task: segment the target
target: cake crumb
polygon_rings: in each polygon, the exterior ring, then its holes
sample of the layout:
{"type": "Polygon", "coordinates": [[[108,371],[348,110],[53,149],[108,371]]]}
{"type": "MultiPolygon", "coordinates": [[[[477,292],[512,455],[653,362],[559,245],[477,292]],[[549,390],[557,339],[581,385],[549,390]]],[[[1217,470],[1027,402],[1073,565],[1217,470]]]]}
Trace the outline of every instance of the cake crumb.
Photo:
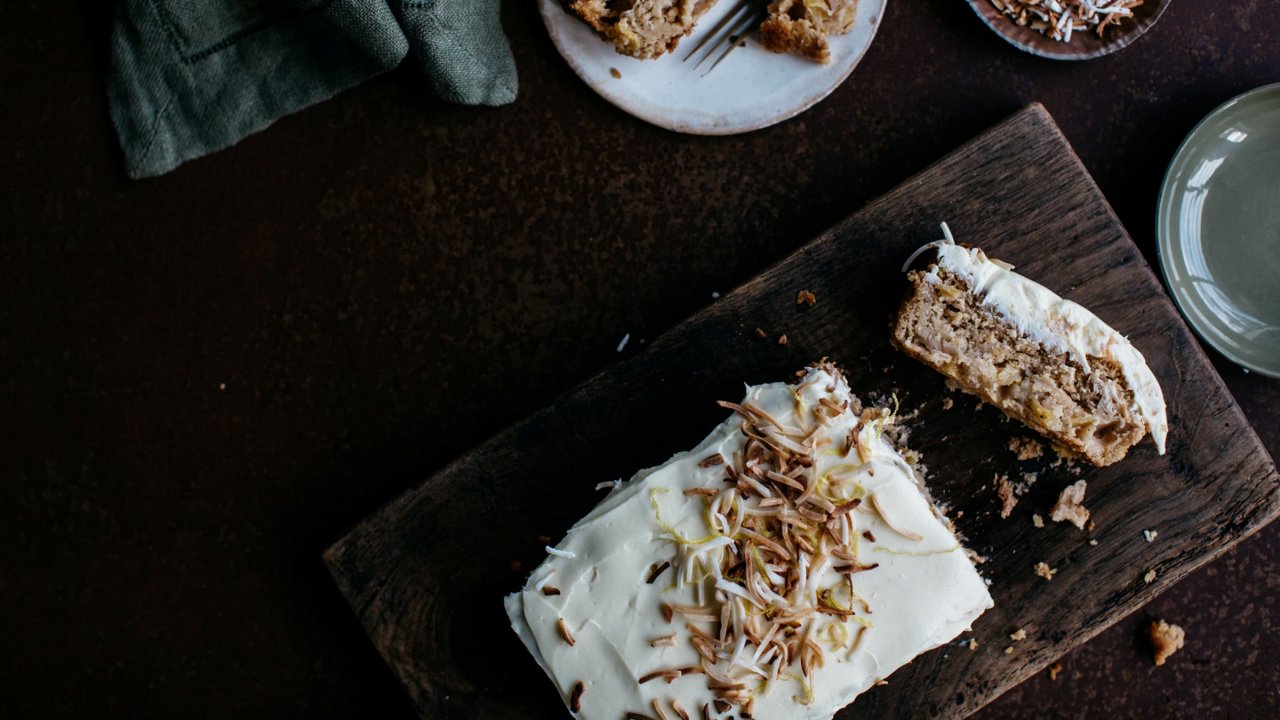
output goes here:
{"type": "Polygon", "coordinates": [[[777,341],[777,345],[784,346],[788,345],[788,336],[784,334],[780,336],[777,341]]]}
{"type": "Polygon", "coordinates": [[[1155,580],[1157,576],[1157,572],[1155,569],[1151,569],[1144,575],[1143,579],[1146,584],[1149,584],[1155,580]]]}
{"type": "Polygon", "coordinates": [[[1063,668],[1061,663],[1055,663],[1048,668],[1049,677],[1051,682],[1056,682],[1057,679],[1063,668]]]}
{"type": "Polygon", "coordinates": [[[972,638],[968,641],[967,646],[970,651],[976,651],[978,648],[978,644],[976,640],[972,638]]]}
{"type": "Polygon", "coordinates": [[[768,337],[768,334],[762,328],[758,327],[755,329],[755,333],[758,337],[763,339],[768,337]]]}
{"type": "Polygon", "coordinates": [[[1020,628],[1016,631],[1010,635],[1010,639],[1016,642],[1018,642],[1026,639],[1027,634],[1024,628],[1020,628]]]}
{"type": "Polygon", "coordinates": [[[942,410],[950,410],[954,405],[954,401],[949,397],[942,399],[942,410]]]}
{"type": "Polygon", "coordinates": [[[1019,436],[1011,437],[1008,444],[1009,450],[1016,455],[1016,459],[1020,461],[1024,461],[1042,457],[1044,453],[1044,448],[1041,443],[1031,438],[1019,436]]]}
{"type": "Polygon", "coordinates": [[[1051,519],[1056,522],[1069,521],[1080,529],[1084,529],[1090,514],[1083,504],[1087,485],[1086,481],[1080,480],[1064,489],[1051,511],[1051,519]]]}
{"type": "Polygon", "coordinates": [[[1099,541],[1095,539],[1091,539],[1089,542],[1090,547],[1091,546],[1097,546],[1099,541]]]}
{"type": "Polygon", "coordinates": [[[1154,541],[1158,535],[1158,532],[1154,530],[1144,530],[1143,533],[1144,539],[1149,543],[1154,541]]]}
{"type": "Polygon", "coordinates": [[[1033,525],[1038,528],[1043,528],[1045,525],[1044,520],[1042,516],[1038,514],[1033,514],[1032,519],[1033,525]]]}
{"type": "Polygon", "coordinates": [[[1182,627],[1175,624],[1170,624],[1163,620],[1152,621],[1148,632],[1154,651],[1154,662],[1157,667],[1165,664],[1166,660],[1185,645],[1185,633],[1182,627]]]}
{"type": "Polygon", "coordinates": [[[1003,650],[1004,654],[1009,655],[1007,654],[1012,654],[1013,650],[1013,646],[1008,646],[1003,650]]]}
{"type": "Polygon", "coordinates": [[[1018,501],[1015,495],[1014,488],[1009,482],[1007,475],[997,475],[994,479],[994,483],[998,497],[1001,501],[1001,508],[999,512],[1001,519],[1007,519],[1012,512],[1018,501]]]}
{"type": "Polygon", "coordinates": [[[1034,567],[1035,574],[1047,580],[1051,581],[1056,574],[1057,570],[1050,567],[1046,562],[1040,561],[1034,567]]]}
{"type": "Polygon", "coordinates": [[[621,79],[622,75],[620,71],[615,67],[610,67],[610,74],[616,79],[621,79]]]}
{"type": "Polygon", "coordinates": [[[816,303],[816,297],[810,290],[802,290],[797,294],[796,305],[806,304],[812,308],[816,303]]]}

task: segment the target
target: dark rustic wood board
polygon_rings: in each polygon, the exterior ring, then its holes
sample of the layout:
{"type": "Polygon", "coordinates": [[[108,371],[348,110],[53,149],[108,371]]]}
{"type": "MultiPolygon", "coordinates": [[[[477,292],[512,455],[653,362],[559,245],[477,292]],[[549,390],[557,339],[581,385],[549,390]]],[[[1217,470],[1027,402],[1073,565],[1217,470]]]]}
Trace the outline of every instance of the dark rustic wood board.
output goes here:
{"type": "Polygon", "coordinates": [[[807,362],[827,355],[846,368],[853,389],[864,395],[897,391],[904,412],[919,412],[909,443],[924,454],[936,498],[951,505],[958,527],[981,555],[997,606],[975,624],[976,652],[954,643],[925,655],[858,700],[846,717],[959,717],[971,712],[1137,608],[1280,513],[1280,482],[1274,465],[1115,215],[1045,110],[1037,104],[1015,115],[815,239],[787,259],[667,332],[645,351],[600,373],[544,409],[480,445],[359,524],[324,554],[333,576],[381,654],[403,682],[423,717],[489,718],[566,716],[554,690],[507,626],[500,599],[523,584],[524,574],[543,558],[541,534],[557,538],[600,499],[595,483],[628,476],[698,442],[726,413],[712,401],[739,398],[743,384],[785,379],[807,362]],[[1024,428],[968,397],[946,391],[942,378],[890,349],[889,318],[905,287],[898,266],[915,247],[936,237],[944,219],[962,242],[978,244],[1069,298],[1082,302],[1135,341],[1163,385],[1170,410],[1169,454],[1159,457],[1148,440],[1117,465],[1099,470],[1050,466],[1050,458],[1018,463],[1006,446],[1024,428]],[[1046,515],[1061,487],[1085,477],[1096,529],[1090,534],[1063,523],[1034,528],[1031,513],[1046,515]],[[1038,480],[1007,521],[998,519],[993,476],[1037,471],[1038,480]],[[819,302],[806,310],[794,302],[800,289],[813,290],[819,302]],[[756,337],[756,326],[791,339],[786,347],[756,337]],[[1058,570],[1052,582],[1032,574],[1039,560],[1058,570]],[[1028,639],[1010,644],[1008,635],[1023,627],[1028,639]],[[1155,542],[1143,541],[1144,529],[1159,531],[1155,542]]]}

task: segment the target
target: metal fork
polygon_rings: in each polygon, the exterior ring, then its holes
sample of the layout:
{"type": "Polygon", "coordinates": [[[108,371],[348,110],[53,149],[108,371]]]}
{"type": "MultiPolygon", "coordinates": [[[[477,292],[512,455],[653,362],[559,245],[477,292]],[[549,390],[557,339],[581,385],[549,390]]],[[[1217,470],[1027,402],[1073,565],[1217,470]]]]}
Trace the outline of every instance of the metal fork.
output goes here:
{"type": "Polygon", "coordinates": [[[710,42],[711,44],[692,68],[695,71],[719,51],[719,55],[702,75],[704,77],[712,71],[739,45],[743,37],[764,20],[767,14],[767,0],[742,0],[707,33],[681,61],[687,62],[710,42]]]}

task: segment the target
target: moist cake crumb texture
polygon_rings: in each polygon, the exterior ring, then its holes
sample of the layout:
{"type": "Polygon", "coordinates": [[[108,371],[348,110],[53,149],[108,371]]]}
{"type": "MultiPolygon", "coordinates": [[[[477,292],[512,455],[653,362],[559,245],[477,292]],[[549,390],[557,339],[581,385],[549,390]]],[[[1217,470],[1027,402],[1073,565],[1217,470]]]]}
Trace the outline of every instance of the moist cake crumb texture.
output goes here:
{"type": "Polygon", "coordinates": [[[1086,309],[1013,272],[1008,264],[988,258],[981,250],[957,246],[944,226],[947,239],[924,246],[912,259],[927,250],[936,250],[936,261],[926,269],[907,273],[913,290],[898,312],[893,335],[895,346],[939,371],[963,388],[1100,467],[1118,461],[1149,432],[1163,454],[1167,425],[1163,395],[1144,359],[1130,342],[1086,309]]]}
{"type": "MultiPolygon", "coordinates": [[[[697,21],[717,0],[563,0],[564,8],[582,19],[602,37],[611,42],[619,53],[641,59],[652,59],[674,50],[682,38],[691,33],[697,21]]],[[[621,77],[615,68],[614,77],[621,77]]]]}
{"type": "Polygon", "coordinates": [[[767,18],[760,26],[762,44],[769,50],[779,53],[794,53],[822,63],[827,63],[830,59],[828,36],[848,33],[854,26],[857,0],[776,0],[769,5],[767,18]]]}

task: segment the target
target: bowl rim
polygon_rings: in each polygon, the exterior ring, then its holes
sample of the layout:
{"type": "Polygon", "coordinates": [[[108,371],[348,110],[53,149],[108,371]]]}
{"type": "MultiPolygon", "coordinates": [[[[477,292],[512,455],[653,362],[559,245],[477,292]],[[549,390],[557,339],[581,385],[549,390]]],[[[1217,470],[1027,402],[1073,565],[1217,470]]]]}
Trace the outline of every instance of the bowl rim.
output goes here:
{"type": "MultiPolygon", "coordinates": [[[[985,11],[990,5],[990,0],[968,0],[969,5],[982,21],[991,31],[1011,45],[1029,54],[1052,60],[1068,62],[1094,59],[1108,55],[1127,47],[1141,37],[1156,24],[1173,0],[1156,0],[1155,8],[1148,20],[1110,42],[1095,50],[1088,52],[1060,52],[1038,48],[1017,39],[997,26],[996,21],[985,11]]],[[[1002,14],[998,14],[994,17],[1005,23],[1012,23],[1002,14]]],[[[1070,47],[1070,43],[1057,43],[1064,48],[1070,47]]]]}

